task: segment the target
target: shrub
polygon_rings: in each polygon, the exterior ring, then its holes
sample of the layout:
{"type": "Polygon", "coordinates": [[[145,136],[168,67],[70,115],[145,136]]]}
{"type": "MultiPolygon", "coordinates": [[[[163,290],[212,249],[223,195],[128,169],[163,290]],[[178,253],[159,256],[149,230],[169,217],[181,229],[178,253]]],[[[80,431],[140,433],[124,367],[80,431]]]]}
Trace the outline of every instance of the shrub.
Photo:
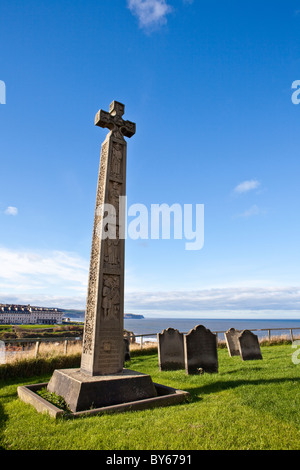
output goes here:
{"type": "Polygon", "coordinates": [[[80,362],[81,354],[75,354],[73,355],[57,356],[50,358],[34,358],[17,360],[11,363],[0,365],[0,379],[3,379],[19,377],[29,377],[49,374],[53,373],[55,369],[72,368],[80,367],[80,362]]]}

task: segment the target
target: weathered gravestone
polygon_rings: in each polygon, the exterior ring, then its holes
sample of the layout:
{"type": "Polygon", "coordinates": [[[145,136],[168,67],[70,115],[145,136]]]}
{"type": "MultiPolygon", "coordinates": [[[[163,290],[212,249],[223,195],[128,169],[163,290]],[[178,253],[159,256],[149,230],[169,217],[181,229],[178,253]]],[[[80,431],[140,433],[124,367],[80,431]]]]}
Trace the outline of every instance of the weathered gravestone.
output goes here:
{"type": "Polygon", "coordinates": [[[185,369],[187,374],[196,374],[200,372],[208,372],[213,373],[218,372],[217,336],[208,329],[201,325],[198,325],[187,334],[184,338],[185,369]]]}
{"type": "Polygon", "coordinates": [[[240,356],[238,337],[240,335],[241,331],[234,329],[236,328],[231,328],[224,334],[226,343],[230,357],[235,356],[240,356]]]}
{"type": "Polygon", "coordinates": [[[241,357],[244,361],[249,360],[261,360],[262,356],[259,341],[257,336],[248,330],[244,330],[238,337],[239,349],[241,357]]]}
{"type": "Polygon", "coordinates": [[[185,369],[184,357],[184,353],[183,334],[176,329],[169,328],[162,331],[162,332],[157,335],[158,345],[158,349],[159,371],[167,370],[185,369]]]}
{"type": "Polygon", "coordinates": [[[0,364],[6,364],[6,346],[4,341],[0,341],[0,364]]]}
{"type": "Polygon", "coordinates": [[[124,337],[123,342],[124,340],[124,362],[129,361],[130,361],[131,356],[130,355],[130,341],[128,337],[124,337]]]}

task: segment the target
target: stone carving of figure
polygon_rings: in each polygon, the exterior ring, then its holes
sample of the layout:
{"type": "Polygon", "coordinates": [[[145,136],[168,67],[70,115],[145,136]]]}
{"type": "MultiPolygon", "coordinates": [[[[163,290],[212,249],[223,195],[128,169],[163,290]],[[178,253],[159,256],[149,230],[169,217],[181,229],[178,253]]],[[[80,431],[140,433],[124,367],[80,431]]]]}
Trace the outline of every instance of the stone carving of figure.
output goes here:
{"type": "Polygon", "coordinates": [[[114,205],[115,208],[118,207],[120,191],[119,190],[119,184],[115,182],[113,182],[112,187],[110,190],[109,195],[110,203],[114,205]]]}
{"type": "Polygon", "coordinates": [[[122,145],[118,143],[116,143],[113,148],[112,159],[112,173],[115,175],[120,177],[121,175],[121,163],[123,155],[122,149],[122,145]]]}
{"type": "Polygon", "coordinates": [[[119,291],[119,282],[118,278],[114,279],[115,278],[108,278],[104,280],[104,285],[102,293],[102,305],[104,313],[104,317],[107,318],[114,317],[118,316],[119,312],[119,304],[120,300],[119,291]]]}
{"type": "Polygon", "coordinates": [[[119,183],[115,182],[113,182],[112,186],[109,192],[109,201],[114,207],[116,212],[116,216],[118,219],[119,213],[119,202],[120,190],[121,186],[119,183]]]}
{"type": "Polygon", "coordinates": [[[110,304],[110,299],[111,289],[109,279],[108,279],[104,281],[104,285],[102,295],[103,299],[102,301],[102,305],[104,312],[104,316],[107,317],[109,316],[110,304]]]}
{"type": "Polygon", "coordinates": [[[120,308],[120,302],[119,283],[119,279],[115,279],[115,281],[113,285],[113,289],[112,306],[112,312],[113,316],[117,318],[119,316],[120,308]]]}
{"type": "Polygon", "coordinates": [[[110,264],[114,265],[118,265],[120,263],[119,252],[119,240],[117,239],[109,239],[109,237],[106,241],[106,246],[105,261],[110,264]]]}

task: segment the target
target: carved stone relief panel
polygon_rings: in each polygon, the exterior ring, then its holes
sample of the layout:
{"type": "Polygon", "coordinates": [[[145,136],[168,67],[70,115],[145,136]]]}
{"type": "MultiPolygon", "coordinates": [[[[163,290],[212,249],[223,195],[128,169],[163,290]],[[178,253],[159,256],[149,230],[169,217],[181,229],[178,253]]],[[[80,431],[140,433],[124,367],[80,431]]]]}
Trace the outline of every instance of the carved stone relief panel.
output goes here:
{"type": "Polygon", "coordinates": [[[103,278],[102,303],[102,307],[103,317],[105,320],[118,319],[120,314],[120,280],[119,276],[104,275],[103,278]]]}

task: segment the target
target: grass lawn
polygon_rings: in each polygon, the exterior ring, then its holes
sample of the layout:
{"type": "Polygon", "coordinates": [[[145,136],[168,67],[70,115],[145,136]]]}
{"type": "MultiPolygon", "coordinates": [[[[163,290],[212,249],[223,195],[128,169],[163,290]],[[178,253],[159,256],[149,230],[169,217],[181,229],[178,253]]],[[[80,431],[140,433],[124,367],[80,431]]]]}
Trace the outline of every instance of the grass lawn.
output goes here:
{"type": "Polygon", "coordinates": [[[0,327],[0,332],[3,331],[8,331],[6,330],[12,331],[14,327],[17,327],[19,329],[25,329],[23,330],[30,329],[40,329],[53,328],[58,326],[58,325],[34,324],[23,324],[13,325],[9,324],[5,325],[1,324],[0,327]]]}
{"type": "Polygon", "coordinates": [[[296,365],[292,362],[292,355],[295,351],[290,345],[262,346],[263,361],[254,361],[242,362],[239,357],[229,358],[226,348],[218,350],[219,358],[219,373],[196,376],[187,376],[184,371],[166,372],[159,372],[157,354],[136,356],[127,367],[137,371],[150,373],[154,382],[163,384],[189,391],[191,395],[189,402],[175,406],[118,414],[86,417],[73,420],[63,419],[55,421],[46,415],[38,414],[33,407],[20,401],[17,396],[17,385],[48,381],[50,376],[0,380],[0,449],[45,450],[64,449],[77,450],[178,450],[265,449],[300,449],[300,364],[296,365]]]}

